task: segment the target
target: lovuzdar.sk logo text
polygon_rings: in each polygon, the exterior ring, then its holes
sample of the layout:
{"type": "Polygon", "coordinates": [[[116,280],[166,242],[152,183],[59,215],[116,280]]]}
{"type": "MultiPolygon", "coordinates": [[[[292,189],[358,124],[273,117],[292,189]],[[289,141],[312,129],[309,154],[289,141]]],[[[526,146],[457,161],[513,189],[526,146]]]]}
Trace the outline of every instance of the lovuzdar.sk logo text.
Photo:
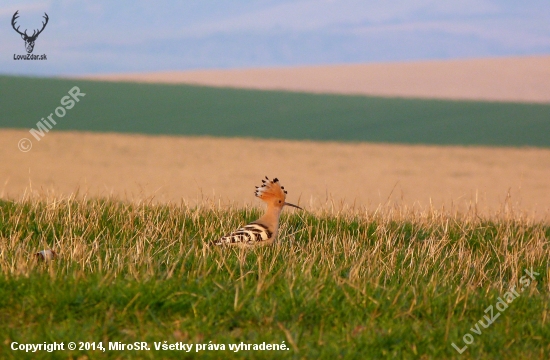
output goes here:
{"type": "Polygon", "coordinates": [[[18,11],[16,11],[12,18],[11,24],[13,28],[22,38],[25,42],[25,48],[28,54],[20,55],[14,54],[14,60],[47,60],[47,54],[37,55],[32,54],[35,45],[35,41],[45,28],[49,20],[47,13],[42,17],[46,20],[42,22],[42,27],[40,30],[36,29],[34,30],[32,35],[27,35],[27,29],[23,32],[20,31],[20,26],[16,26],[16,21],[19,17],[18,11]]]}

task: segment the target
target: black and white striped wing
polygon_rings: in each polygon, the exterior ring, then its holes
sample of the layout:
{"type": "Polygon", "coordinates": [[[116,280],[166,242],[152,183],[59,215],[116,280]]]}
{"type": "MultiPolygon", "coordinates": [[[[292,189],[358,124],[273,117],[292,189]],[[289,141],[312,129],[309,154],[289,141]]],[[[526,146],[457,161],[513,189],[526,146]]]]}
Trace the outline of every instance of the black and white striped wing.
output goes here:
{"type": "Polygon", "coordinates": [[[252,223],[240,228],[231,234],[223,237],[216,241],[214,241],[214,245],[252,245],[259,244],[268,240],[273,236],[272,232],[265,226],[260,224],[252,223]]]}

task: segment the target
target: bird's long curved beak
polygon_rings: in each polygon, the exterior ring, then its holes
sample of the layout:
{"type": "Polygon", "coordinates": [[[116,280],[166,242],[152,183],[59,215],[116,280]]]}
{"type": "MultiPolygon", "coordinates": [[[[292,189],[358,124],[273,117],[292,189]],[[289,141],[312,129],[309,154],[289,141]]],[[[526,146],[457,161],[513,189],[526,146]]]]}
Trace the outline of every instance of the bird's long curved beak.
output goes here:
{"type": "Polygon", "coordinates": [[[303,210],[302,208],[296,205],[286,202],[285,201],[284,205],[293,207],[297,208],[301,210],[303,210]]]}

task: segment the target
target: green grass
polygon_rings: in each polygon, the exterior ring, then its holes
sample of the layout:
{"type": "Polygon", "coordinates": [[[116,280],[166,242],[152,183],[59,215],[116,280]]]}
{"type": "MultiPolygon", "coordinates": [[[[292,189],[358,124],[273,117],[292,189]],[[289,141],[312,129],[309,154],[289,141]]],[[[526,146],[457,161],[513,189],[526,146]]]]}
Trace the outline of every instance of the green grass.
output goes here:
{"type": "Polygon", "coordinates": [[[550,354],[549,277],[549,251],[550,227],[510,213],[489,221],[470,214],[421,213],[390,207],[374,212],[285,212],[278,244],[249,250],[208,247],[207,242],[260,215],[260,208],[220,208],[207,204],[192,208],[182,205],[129,204],[107,199],[91,200],[65,199],[0,200],[0,358],[9,358],[117,358],[196,358],[197,352],[154,351],[154,342],[197,344],[270,343],[288,345],[287,351],[200,351],[201,358],[302,358],[306,359],[425,358],[548,358],[550,354]],[[9,350],[12,342],[26,343],[67,342],[124,342],[147,341],[152,351],[63,351],[55,353],[25,353],[9,350]],[[531,268],[540,274],[492,325],[477,335],[470,330],[512,285],[517,285],[524,270],[531,268]],[[60,256],[52,262],[38,262],[33,255],[37,250],[52,247],[60,256]],[[470,332],[475,340],[460,357],[450,343],[463,346],[462,336],[470,332]]]}
{"type": "Polygon", "coordinates": [[[38,121],[52,113],[69,90],[76,85],[87,95],[63,118],[58,119],[54,131],[63,130],[180,135],[201,135],[239,137],[404,143],[416,143],[450,145],[528,146],[550,147],[550,105],[488,102],[429,100],[330,95],[201,87],[195,86],[92,82],[77,80],[0,76],[0,128],[34,129],[38,121]]]}

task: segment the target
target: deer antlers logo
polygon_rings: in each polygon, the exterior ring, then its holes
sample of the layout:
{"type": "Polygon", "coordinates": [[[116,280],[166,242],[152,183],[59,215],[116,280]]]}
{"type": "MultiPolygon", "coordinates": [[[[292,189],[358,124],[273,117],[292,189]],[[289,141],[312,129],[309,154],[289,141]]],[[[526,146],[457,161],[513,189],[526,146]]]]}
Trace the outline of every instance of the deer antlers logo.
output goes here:
{"type": "Polygon", "coordinates": [[[47,24],[49,19],[49,18],[46,12],[44,16],[45,22],[41,22],[43,23],[42,29],[38,30],[34,30],[32,35],[30,37],[27,33],[27,29],[23,32],[19,31],[20,26],[16,27],[16,21],[19,16],[17,10],[11,20],[12,26],[15,31],[20,34],[25,43],[26,50],[28,54],[32,54],[35,44],[35,42],[39,34],[43,31],[47,24]]]}

